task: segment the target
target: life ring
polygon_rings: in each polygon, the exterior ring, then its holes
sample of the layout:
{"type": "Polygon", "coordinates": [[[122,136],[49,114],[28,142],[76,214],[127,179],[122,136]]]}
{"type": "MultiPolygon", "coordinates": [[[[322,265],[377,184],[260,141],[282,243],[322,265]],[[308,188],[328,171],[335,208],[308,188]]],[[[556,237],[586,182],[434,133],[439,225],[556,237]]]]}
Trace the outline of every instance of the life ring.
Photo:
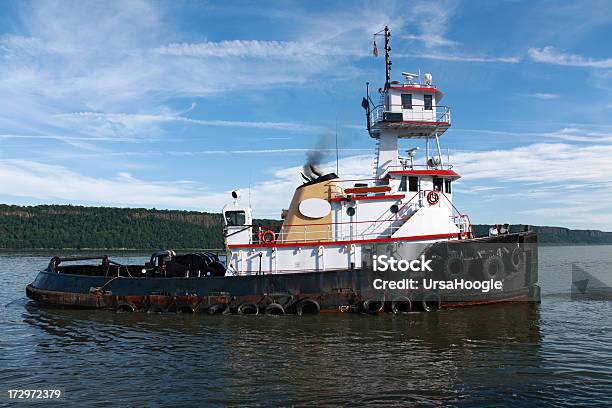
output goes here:
{"type": "Polygon", "coordinates": [[[277,303],[271,303],[266,307],[265,312],[266,315],[284,315],[285,313],[283,306],[277,303]]]}
{"type": "Polygon", "coordinates": [[[434,191],[429,191],[427,195],[427,200],[430,205],[434,205],[438,203],[439,199],[439,195],[438,192],[434,191]]]}
{"type": "Polygon", "coordinates": [[[259,311],[259,309],[257,305],[253,303],[242,303],[237,309],[237,314],[242,315],[258,315],[259,311]]]}
{"type": "Polygon", "coordinates": [[[320,306],[319,303],[312,299],[304,299],[299,301],[296,307],[296,311],[297,315],[310,314],[319,314],[320,310],[320,306]]]}
{"type": "Polygon", "coordinates": [[[403,296],[399,296],[392,301],[391,306],[391,311],[395,314],[407,314],[412,312],[412,304],[411,300],[407,297],[403,296]]]}
{"type": "Polygon", "coordinates": [[[266,244],[272,244],[276,241],[276,237],[275,233],[271,230],[267,230],[262,233],[260,238],[263,243],[266,244]]]}
{"type": "Polygon", "coordinates": [[[424,297],[422,301],[422,306],[424,311],[428,312],[432,312],[440,310],[442,301],[440,295],[436,293],[429,293],[424,296],[424,297]]]}
{"type": "Polygon", "coordinates": [[[385,303],[385,302],[386,301],[382,300],[369,299],[362,302],[361,307],[363,312],[369,314],[377,314],[383,311],[385,303]]]}

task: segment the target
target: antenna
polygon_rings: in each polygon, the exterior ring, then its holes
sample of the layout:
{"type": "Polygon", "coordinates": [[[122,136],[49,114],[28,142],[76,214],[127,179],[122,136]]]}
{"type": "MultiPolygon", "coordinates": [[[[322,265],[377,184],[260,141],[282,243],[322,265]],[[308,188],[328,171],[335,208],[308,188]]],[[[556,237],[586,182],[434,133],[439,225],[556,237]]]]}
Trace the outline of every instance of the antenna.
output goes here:
{"type": "Polygon", "coordinates": [[[389,53],[391,49],[390,45],[389,45],[391,33],[387,26],[386,25],[384,29],[385,43],[385,55],[386,73],[386,77],[385,88],[388,88],[390,84],[390,74],[392,62],[390,61],[390,57],[389,53]]]}
{"type": "Polygon", "coordinates": [[[391,52],[390,41],[391,33],[387,25],[384,29],[374,34],[374,36],[380,35],[384,36],[385,60],[385,67],[386,75],[385,86],[385,90],[389,88],[390,84],[390,75],[391,67],[392,63],[390,59],[390,50],[391,52]],[[385,34],[380,34],[383,33],[385,34]]]}

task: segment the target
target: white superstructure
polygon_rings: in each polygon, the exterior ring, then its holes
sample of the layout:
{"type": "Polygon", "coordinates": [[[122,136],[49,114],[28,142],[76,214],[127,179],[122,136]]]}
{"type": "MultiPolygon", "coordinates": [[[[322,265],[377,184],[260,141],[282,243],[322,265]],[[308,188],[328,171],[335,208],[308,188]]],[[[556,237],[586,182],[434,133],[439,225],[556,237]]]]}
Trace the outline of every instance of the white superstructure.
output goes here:
{"type": "Polygon", "coordinates": [[[276,227],[252,225],[251,208],[240,205],[236,192],[233,203],[223,207],[228,271],[237,275],[307,272],[360,268],[362,244],[376,242],[427,242],[468,238],[472,232],[468,217],[458,212],[453,204],[452,184],[459,176],[444,157],[440,145],[440,136],[451,127],[450,108],[439,104],[443,94],[433,83],[431,74],[417,75],[403,72],[404,81],[389,81],[388,30],[385,30],[385,41],[387,80],[384,87],[379,90],[379,104],[373,104],[368,94],[362,105],[367,111],[369,135],[376,140],[377,151],[373,178],[364,180],[343,180],[333,173],[320,176],[315,172],[307,182],[297,188],[288,209],[282,211],[283,224],[276,227]],[[421,146],[409,145],[405,156],[400,155],[398,145],[406,139],[421,146]]]}

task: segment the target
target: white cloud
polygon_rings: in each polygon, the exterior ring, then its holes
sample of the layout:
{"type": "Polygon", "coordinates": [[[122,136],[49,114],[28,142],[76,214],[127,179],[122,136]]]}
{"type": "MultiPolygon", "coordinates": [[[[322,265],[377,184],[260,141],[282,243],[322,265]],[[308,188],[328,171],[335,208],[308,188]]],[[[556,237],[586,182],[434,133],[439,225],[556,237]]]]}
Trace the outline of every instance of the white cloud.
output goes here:
{"type": "Polygon", "coordinates": [[[183,41],[189,38],[167,16],[158,4],[135,0],[130,2],[80,2],[70,5],[43,2],[34,7],[17,7],[16,20],[21,35],[0,35],[0,133],[22,137],[53,138],[81,147],[77,140],[114,141],[159,138],[166,130],[159,125],[171,121],[194,125],[253,128],[286,131],[321,132],[321,126],[286,122],[266,121],[196,120],[162,111],[180,98],[203,98],[201,109],[236,92],[256,95],[257,91],[302,86],[323,86],[330,82],[349,80],[360,72],[354,65],[355,59],[369,54],[373,29],[386,22],[401,24],[402,19],[394,8],[382,12],[374,7],[364,7],[351,13],[351,18],[338,25],[344,10],[326,15],[304,13],[291,15],[295,24],[281,33],[291,40],[269,41],[250,39],[193,42],[183,41]],[[67,112],[95,112],[72,118],[67,112]]]}
{"type": "Polygon", "coordinates": [[[500,150],[476,152],[460,152],[455,155],[453,161],[461,170],[461,174],[467,179],[473,180],[482,179],[493,179],[509,182],[543,182],[566,183],[579,181],[584,182],[595,182],[603,184],[612,184],[612,177],[610,159],[612,155],[612,145],[580,145],[560,143],[539,143],[506,150],[500,150]]]}
{"type": "Polygon", "coordinates": [[[566,53],[551,46],[547,46],[543,48],[529,48],[528,53],[532,60],[537,62],[565,66],[583,67],[602,68],[612,68],[612,58],[600,59],[594,59],[575,54],[566,53]]]}
{"type": "MultiPolygon", "coordinates": [[[[336,47],[331,47],[329,42],[324,43],[310,42],[296,42],[249,40],[232,40],[228,41],[195,43],[173,43],[159,47],[155,51],[163,55],[195,57],[202,58],[206,57],[221,58],[294,58],[298,59],[309,58],[313,56],[346,55],[346,52],[336,47]]],[[[363,51],[357,55],[363,56],[368,55],[363,51]]]]}
{"type": "MultiPolygon", "coordinates": [[[[0,160],[0,195],[8,197],[25,197],[31,199],[43,200],[47,203],[79,203],[91,205],[193,209],[204,211],[219,212],[223,205],[230,201],[230,191],[236,188],[247,190],[248,186],[235,185],[226,191],[212,192],[207,186],[195,183],[147,181],[138,179],[125,172],[120,173],[113,178],[86,176],[59,165],[52,165],[26,160],[0,160]]],[[[253,184],[251,188],[251,198],[255,214],[261,217],[278,217],[281,207],[290,205],[291,192],[304,181],[300,177],[301,167],[298,166],[274,171],[270,180],[253,184]]],[[[339,161],[340,172],[346,179],[367,178],[372,176],[371,171],[364,171],[371,163],[371,156],[352,156],[339,161]]],[[[322,168],[326,171],[335,171],[335,162],[323,164],[322,168]]]]}
{"type": "MultiPolygon", "coordinates": [[[[486,202],[487,207],[501,209],[506,212],[505,218],[518,221],[521,215],[535,217],[535,224],[561,225],[612,230],[612,224],[597,216],[610,213],[612,198],[612,175],[609,159],[612,155],[612,146],[577,145],[562,143],[540,143],[506,150],[478,151],[462,151],[452,156],[452,162],[462,178],[454,191],[459,194],[478,195],[478,202],[486,202]],[[562,216],[556,217],[557,211],[539,211],[540,209],[565,209],[562,216]]],[[[24,197],[52,203],[67,203],[96,205],[193,209],[216,212],[227,202],[231,189],[240,188],[246,193],[247,185],[228,186],[227,191],[212,191],[209,186],[197,183],[145,181],[124,173],[111,178],[86,176],[62,166],[19,160],[1,160],[0,165],[0,195],[7,197],[24,197]]],[[[279,209],[288,206],[293,190],[302,183],[300,166],[271,171],[269,179],[251,185],[251,202],[257,217],[278,217],[279,209]]],[[[340,158],[339,162],[340,174],[343,179],[367,179],[372,177],[370,154],[340,158]]],[[[321,167],[326,171],[335,171],[335,162],[328,162],[321,167]]],[[[473,203],[472,199],[456,203],[461,208],[470,207],[473,203]]],[[[251,154],[247,150],[240,152],[227,152],[222,154],[251,154]]]]}
{"type": "Polygon", "coordinates": [[[80,122],[88,122],[92,124],[98,123],[102,126],[110,125],[111,126],[119,125],[130,129],[139,128],[140,125],[148,125],[157,123],[172,122],[177,122],[203,126],[224,127],[231,127],[272,130],[295,132],[323,132],[329,130],[324,127],[293,122],[269,122],[247,121],[210,120],[194,119],[188,118],[174,113],[162,114],[139,114],[117,113],[87,112],[71,112],[73,113],[55,115],[57,118],[80,122]]]}
{"type": "Polygon", "coordinates": [[[413,34],[408,34],[400,36],[400,38],[410,40],[418,41],[422,42],[425,46],[429,48],[438,47],[445,47],[454,46],[458,44],[457,42],[446,38],[438,34],[431,33],[417,35],[413,34]]]}
{"type": "Polygon", "coordinates": [[[544,100],[548,100],[557,99],[561,96],[558,94],[554,93],[536,92],[538,93],[522,94],[525,96],[529,97],[544,100]]]}
{"type": "Polygon", "coordinates": [[[434,53],[422,52],[424,53],[404,53],[396,55],[398,57],[413,58],[417,58],[448,61],[457,62],[491,63],[508,63],[513,64],[518,63],[521,61],[519,57],[507,56],[489,56],[467,55],[463,55],[455,53],[444,53],[440,52],[434,53]]]}

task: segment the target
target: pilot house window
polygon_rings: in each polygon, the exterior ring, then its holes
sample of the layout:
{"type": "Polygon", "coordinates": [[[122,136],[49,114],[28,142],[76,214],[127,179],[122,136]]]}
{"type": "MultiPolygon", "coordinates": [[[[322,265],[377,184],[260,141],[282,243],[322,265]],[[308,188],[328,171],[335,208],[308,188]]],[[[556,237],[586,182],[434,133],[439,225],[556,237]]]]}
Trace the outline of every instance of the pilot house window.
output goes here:
{"type": "Polygon", "coordinates": [[[442,191],[443,179],[438,177],[433,176],[433,189],[436,191],[442,191]]]}
{"type": "Polygon", "coordinates": [[[432,95],[424,95],[424,110],[432,110],[433,105],[432,102],[432,95]]]}
{"type": "Polygon", "coordinates": [[[402,176],[401,179],[399,187],[398,191],[403,192],[407,191],[407,176],[402,176]]]}
{"type": "Polygon", "coordinates": [[[409,190],[410,192],[414,192],[418,191],[418,177],[414,176],[410,176],[409,179],[409,190]]]}
{"type": "Polygon", "coordinates": [[[243,211],[227,211],[225,214],[226,221],[226,225],[231,226],[238,226],[245,225],[246,219],[245,212],[243,211]]]}
{"type": "Polygon", "coordinates": [[[401,94],[401,98],[402,108],[405,109],[412,109],[412,94],[401,94]]]}
{"type": "Polygon", "coordinates": [[[445,179],[444,181],[445,191],[448,195],[449,194],[452,192],[451,187],[451,181],[450,179],[445,179]]]}

